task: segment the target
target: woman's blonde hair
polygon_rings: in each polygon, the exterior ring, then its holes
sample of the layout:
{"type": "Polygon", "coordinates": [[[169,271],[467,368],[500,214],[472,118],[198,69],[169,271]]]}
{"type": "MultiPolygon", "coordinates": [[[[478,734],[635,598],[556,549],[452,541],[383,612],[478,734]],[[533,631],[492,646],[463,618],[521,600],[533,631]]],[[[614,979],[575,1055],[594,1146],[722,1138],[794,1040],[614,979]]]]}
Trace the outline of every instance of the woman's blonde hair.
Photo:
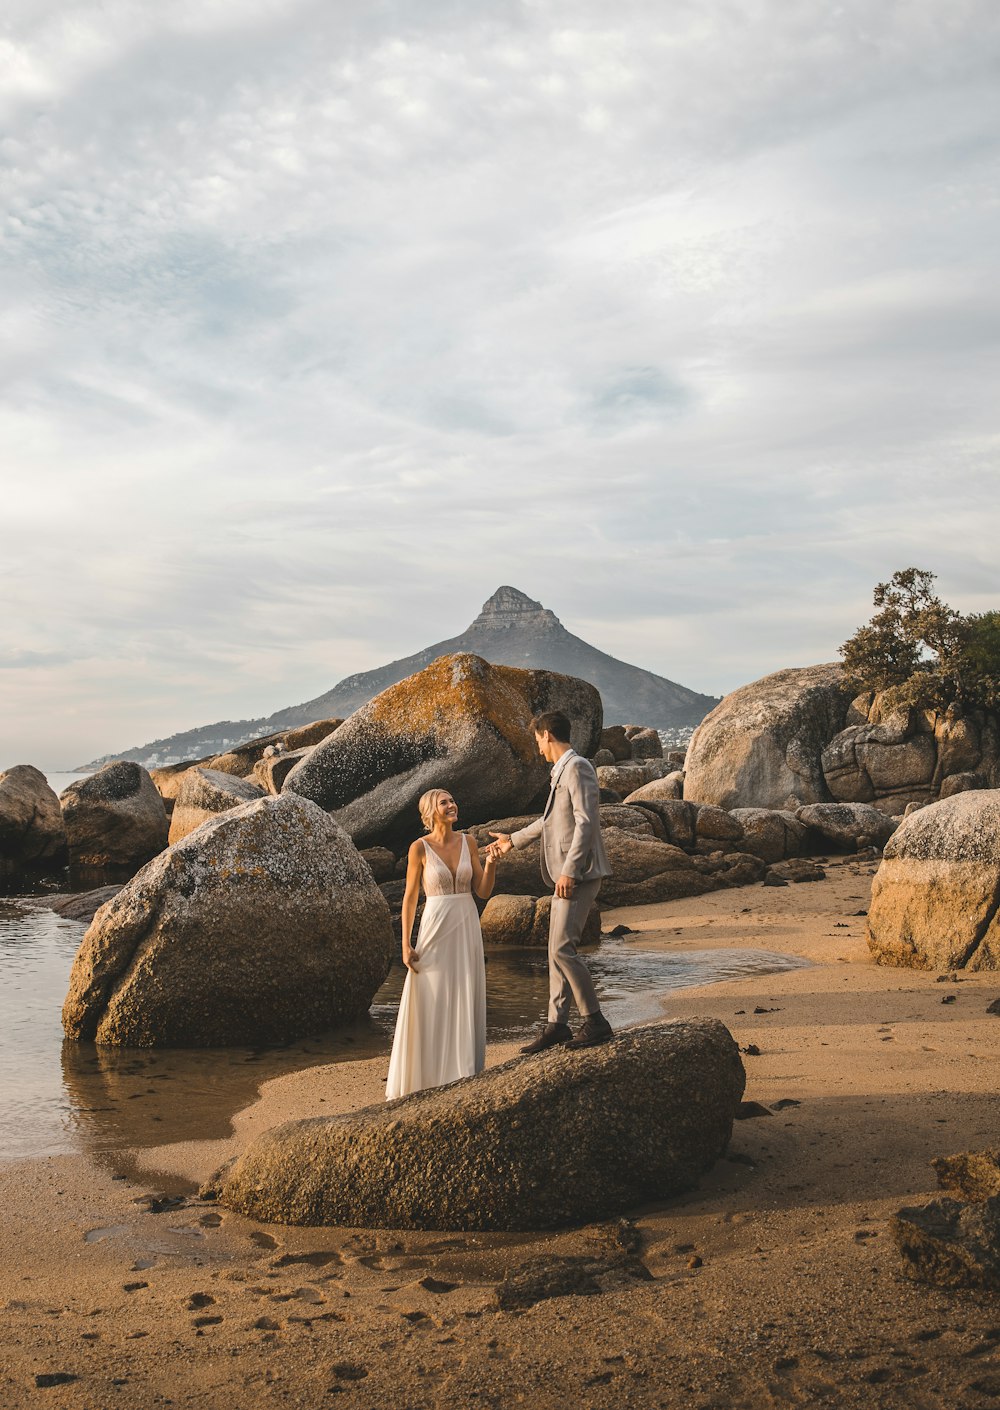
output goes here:
{"type": "Polygon", "coordinates": [[[426,831],[432,831],[436,814],[441,798],[452,796],[448,790],[441,788],[427,790],[418,800],[418,810],[426,831]]]}

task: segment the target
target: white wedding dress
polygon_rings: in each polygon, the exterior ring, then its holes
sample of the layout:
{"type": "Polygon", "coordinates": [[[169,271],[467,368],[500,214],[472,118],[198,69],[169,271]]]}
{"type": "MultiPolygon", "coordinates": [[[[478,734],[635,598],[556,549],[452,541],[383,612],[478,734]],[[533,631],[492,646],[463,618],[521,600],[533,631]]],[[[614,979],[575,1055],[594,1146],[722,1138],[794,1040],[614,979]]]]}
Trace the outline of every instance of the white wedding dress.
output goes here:
{"type": "Polygon", "coordinates": [[[455,875],[425,839],[423,876],[426,901],[415,945],[417,972],[407,971],[395,1029],[386,1090],[387,1101],[424,1088],[439,1086],[478,1073],[484,1067],[486,1038],[485,968],[479,916],[471,890],[473,872],[468,839],[465,835],[455,875]]]}

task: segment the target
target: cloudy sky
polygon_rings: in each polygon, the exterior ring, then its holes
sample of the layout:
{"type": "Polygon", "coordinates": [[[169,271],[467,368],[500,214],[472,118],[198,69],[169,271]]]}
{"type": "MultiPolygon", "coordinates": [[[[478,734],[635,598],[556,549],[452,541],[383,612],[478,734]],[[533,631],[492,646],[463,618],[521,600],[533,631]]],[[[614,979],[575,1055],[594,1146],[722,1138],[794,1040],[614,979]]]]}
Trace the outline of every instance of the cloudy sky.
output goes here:
{"type": "Polygon", "coordinates": [[[993,0],[784,1],[780,0],[260,0],[6,0],[0,27],[0,524],[0,767],[27,760],[52,768],[220,718],[262,715],[464,628],[499,583],[521,587],[598,647],[704,691],[721,692],[778,667],[824,660],[869,612],[872,584],[910,563],[938,572],[941,595],[965,611],[997,606],[1000,176],[1000,10],[993,0]]]}

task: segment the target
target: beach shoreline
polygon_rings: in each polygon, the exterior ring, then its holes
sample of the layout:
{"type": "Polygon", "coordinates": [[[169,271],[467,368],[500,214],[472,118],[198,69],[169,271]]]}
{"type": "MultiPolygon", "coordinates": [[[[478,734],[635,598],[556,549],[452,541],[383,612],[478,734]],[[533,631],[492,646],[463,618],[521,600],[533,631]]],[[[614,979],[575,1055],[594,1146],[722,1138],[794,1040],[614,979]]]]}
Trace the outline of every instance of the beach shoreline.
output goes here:
{"type": "MultiPolygon", "coordinates": [[[[192,1197],[154,1213],[149,1196],[194,1187],[258,1131],[296,1117],[354,1110],[381,1099],[387,1056],[311,1068],[268,1081],[225,1139],[147,1148],[134,1154],[135,1182],[80,1155],[34,1160],[0,1170],[11,1252],[0,1271],[4,1351],[0,1388],[4,1405],[114,1406],[327,1404],[330,1395],[371,1406],[539,1405],[744,1406],[820,1403],[901,1406],[986,1404],[979,1386],[1000,1375],[1000,1305],[989,1294],[943,1293],[902,1279],[886,1223],[894,1209],[935,1193],[931,1157],[994,1144],[996,1018],[985,1011],[1000,990],[1000,976],[973,973],[942,984],[934,974],[871,965],[863,935],[873,864],[851,857],[832,860],[825,880],[772,889],[754,886],[603,914],[605,929],[618,923],[678,950],[742,946],[802,956],[809,967],[677,991],[663,1002],[664,1017],[717,1016],[746,1050],[747,1098],[771,1113],[736,1123],[729,1152],[689,1195],[629,1212],[644,1273],[639,1279],[615,1273],[613,1224],[541,1234],[466,1235],[263,1226],[192,1197]],[[517,1313],[498,1311],[496,1287],[528,1260],[574,1260],[596,1268],[591,1292],[545,1299],[517,1313]],[[36,1376],[74,1378],[36,1387],[36,1376]]],[[[490,1064],[513,1055],[514,1043],[490,1047],[490,1064]]]]}

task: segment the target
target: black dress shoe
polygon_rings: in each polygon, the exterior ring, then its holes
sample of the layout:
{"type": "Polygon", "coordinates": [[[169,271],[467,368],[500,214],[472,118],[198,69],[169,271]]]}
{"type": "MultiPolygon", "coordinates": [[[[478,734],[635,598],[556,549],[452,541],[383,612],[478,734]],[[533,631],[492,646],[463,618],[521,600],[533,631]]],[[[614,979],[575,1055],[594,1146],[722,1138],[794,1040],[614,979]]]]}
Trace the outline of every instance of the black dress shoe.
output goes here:
{"type": "Polygon", "coordinates": [[[521,1054],[533,1054],[541,1052],[558,1045],[568,1044],[572,1037],[572,1032],[568,1025],[561,1023],[549,1023],[534,1041],[520,1049],[521,1054]]]}
{"type": "Polygon", "coordinates": [[[601,1013],[597,1013],[586,1018],[577,1034],[567,1045],[571,1049],[585,1048],[603,1043],[611,1039],[614,1035],[611,1026],[601,1013]]]}

